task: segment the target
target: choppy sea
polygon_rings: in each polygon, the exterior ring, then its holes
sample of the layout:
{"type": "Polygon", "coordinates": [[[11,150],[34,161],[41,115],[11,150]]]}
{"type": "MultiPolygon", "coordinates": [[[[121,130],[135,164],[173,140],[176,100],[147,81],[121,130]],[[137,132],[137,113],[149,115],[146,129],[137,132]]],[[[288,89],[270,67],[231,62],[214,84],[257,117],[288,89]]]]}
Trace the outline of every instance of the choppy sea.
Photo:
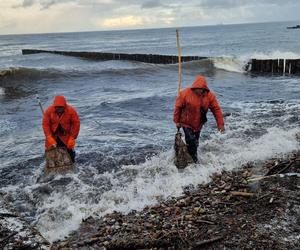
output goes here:
{"type": "Polygon", "coordinates": [[[173,163],[173,145],[176,129],[172,121],[172,116],[178,81],[178,65],[159,65],[128,61],[94,61],[48,54],[21,55],[21,49],[36,49],[135,53],[177,55],[175,28],[141,30],[74,33],[17,35],[0,36],[0,191],[5,197],[24,218],[38,228],[45,237],[51,241],[62,238],[78,227],[82,219],[90,215],[101,216],[113,211],[129,212],[174,196],[179,196],[185,186],[208,182],[210,174],[226,169],[233,169],[250,162],[254,163],[281,156],[300,148],[295,136],[300,129],[300,76],[256,75],[244,71],[244,67],[250,58],[300,58],[300,30],[290,30],[285,28],[298,23],[270,23],[192,27],[181,28],[182,55],[208,56],[212,59],[183,63],[183,87],[190,86],[197,74],[206,75],[211,90],[215,92],[225,116],[226,134],[217,133],[214,117],[210,114],[201,135],[199,150],[200,162],[179,173],[173,163]],[[77,109],[81,119],[81,130],[77,142],[76,172],[43,179],[44,153],[43,134],[41,124],[42,115],[36,100],[38,94],[44,107],[50,106],[54,95],[65,95],[69,103],[77,109]]]}

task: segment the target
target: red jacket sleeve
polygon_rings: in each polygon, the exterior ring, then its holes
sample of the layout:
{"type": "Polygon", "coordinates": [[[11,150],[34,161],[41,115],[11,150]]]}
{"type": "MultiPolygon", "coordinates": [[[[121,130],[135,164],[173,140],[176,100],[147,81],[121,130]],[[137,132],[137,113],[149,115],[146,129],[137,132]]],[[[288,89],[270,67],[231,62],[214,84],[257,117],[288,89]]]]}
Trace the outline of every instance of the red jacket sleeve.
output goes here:
{"type": "Polygon", "coordinates": [[[42,125],[44,133],[46,137],[52,136],[51,126],[51,122],[50,117],[51,117],[51,113],[49,109],[49,107],[45,112],[43,116],[42,125]]]}
{"type": "Polygon", "coordinates": [[[182,92],[181,91],[179,95],[176,99],[174,110],[174,112],[173,119],[174,123],[180,123],[180,118],[181,114],[184,104],[184,96],[182,92]]]}
{"type": "Polygon", "coordinates": [[[210,93],[209,104],[209,108],[212,112],[216,120],[218,128],[219,129],[223,127],[224,127],[224,121],[222,111],[220,106],[215,96],[211,91],[210,93]]]}
{"type": "Polygon", "coordinates": [[[76,139],[79,133],[80,127],[80,119],[77,112],[74,108],[72,108],[71,123],[72,123],[71,128],[71,136],[75,139],[76,139]]]}

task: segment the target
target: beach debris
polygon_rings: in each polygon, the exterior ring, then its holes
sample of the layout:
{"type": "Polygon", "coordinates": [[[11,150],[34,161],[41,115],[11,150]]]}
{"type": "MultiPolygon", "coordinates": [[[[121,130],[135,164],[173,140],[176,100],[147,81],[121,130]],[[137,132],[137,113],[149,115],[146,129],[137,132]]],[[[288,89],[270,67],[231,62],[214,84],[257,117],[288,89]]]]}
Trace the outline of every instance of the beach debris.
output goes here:
{"type": "Polygon", "coordinates": [[[254,178],[248,179],[249,184],[251,182],[253,182],[258,181],[271,178],[277,177],[281,178],[288,177],[296,177],[300,178],[300,173],[288,173],[284,174],[278,174],[272,175],[262,176],[258,176],[254,178]]]}
{"type": "Polygon", "coordinates": [[[300,249],[299,235],[300,227],[299,221],[300,202],[299,176],[300,151],[285,159],[275,159],[259,166],[248,164],[242,168],[234,171],[225,171],[213,174],[209,183],[196,186],[190,186],[183,189],[183,194],[179,197],[172,197],[158,204],[146,207],[141,211],[133,211],[125,215],[118,212],[114,212],[101,218],[89,217],[83,221],[80,228],[72,233],[68,238],[53,243],[51,250],[64,249],[300,249]],[[276,160],[278,165],[284,162],[285,166],[290,165],[288,169],[291,173],[280,174],[266,177],[262,172],[267,173],[270,167],[274,165],[276,160]],[[264,178],[255,182],[248,182],[257,176],[257,170],[264,178]]]}
{"type": "Polygon", "coordinates": [[[246,198],[252,197],[255,195],[253,193],[245,192],[232,191],[231,194],[231,195],[235,196],[248,197],[246,198]]]}
{"type": "Polygon", "coordinates": [[[177,168],[180,169],[186,168],[188,165],[194,162],[191,156],[188,151],[187,147],[185,143],[182,139],[182,135],[181,132],[178,131],[175,136],[175,145],[174,143],[175,156],[174,163],[177,168]]]}
{"type": "Polygon", "coordinates": [[[195,247],[203,247],[201,246],[206,245],[220,240],[223,239],[223,236],[219,236],[221,237],[216,237],[208,240],[200,241],[202,242],[197,242],[195,245],[195,247]]]}
{"type": "Polygon", "coordinates": [[[49,249],[50,245],[48,241],[34,228],[27,223],[22,217],[9,206],[7,201],[5,200],[4,196],[0,195],[0,249],[12,250],[17,249],[49,249]]]}
{"type": "Polygon", "coordinates": [[[53,173],[60,173],[68,171],[73,170],[73,163],[69,154],[65,148],[63,147],[57,147],[46,150],[45,155],[46,159],[45,172],[46,174],[53,173]]]}

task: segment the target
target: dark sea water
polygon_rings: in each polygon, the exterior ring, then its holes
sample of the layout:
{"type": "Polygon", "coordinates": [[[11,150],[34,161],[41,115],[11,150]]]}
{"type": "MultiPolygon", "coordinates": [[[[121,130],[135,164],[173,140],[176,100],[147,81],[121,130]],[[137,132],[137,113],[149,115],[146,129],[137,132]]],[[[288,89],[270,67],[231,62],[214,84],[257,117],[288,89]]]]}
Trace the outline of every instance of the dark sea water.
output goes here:
{"type": "Polygon", "coordinates": [[[173,163],[173,141],[176,130],[172,120],[173,107],[177,91],[178,65],[158,65],[124,61],[94,61],[48,54],[21,55],[21,49],[30,48],[36,49],[164,54],[177,55],[175,28],[164,29],[100,32],[0,36],[0,191],[19,213],[39,229],[46,238],[52,241],[63,237],[78,227],[81,219],[91,215],[101,216],[114,210],[126,213],[182,193],[184,186],[194,185],[208,181],[211,173],[238,167],[249,162],[257,162],[289,153],[300,148],[294,136],[300,129],[300,76],[290,76],[254,75],[243,71],[243,67],[250,58],[300,58],[300,30],[289,30],[285,28],[298,23],[270,23],[266,24],[247,24],[181,28],[182,55],[210,56],[211,60],[183,63],[183,87],[190,86],[197,74],[206,75],[211,90],[215,92],[225,115],[226,134],[218,134],[212,114],[208,115],[209,120],[202,132],[199,146],[200,163],[179,173],[173,163]],[[77,142],[77,172],[46,179],[43,175],[44,138],[41,126],[42,115],[36,100],[37,93],[45,107],[50,105],[55,95],[65,95],[69,103],[77,109],[81,118],[81,130],[77,142]]]}

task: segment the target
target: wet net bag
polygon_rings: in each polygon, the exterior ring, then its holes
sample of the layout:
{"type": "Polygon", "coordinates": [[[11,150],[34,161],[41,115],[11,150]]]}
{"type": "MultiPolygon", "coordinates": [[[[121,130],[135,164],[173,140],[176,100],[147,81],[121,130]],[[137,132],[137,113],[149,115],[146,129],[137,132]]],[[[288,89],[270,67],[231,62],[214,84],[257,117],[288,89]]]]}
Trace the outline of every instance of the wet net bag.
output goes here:
{"type": "Polygon", "coordinates": [[[175,145],[174,143],[175,157],[174,162],[175,166],[179,169],[182,169],[188,166],[188,164],[189,164],[194,162],[191,156],[188,151],[187,147],[185,143],[182,139],[182,135],[181,132],[178,131],[175,136],[175,145]]]}
{"type": "Polygon", "coordinates": [[[57,148],[52,148],[48,150],[46,150],[45,155],[46,159],[45,172],[47,174],[51,172],[63,172],[71,170],[73,170],[73,163],[69,154],[66,149],[67,148],[61,147],[55,147],[57,148]]]}

